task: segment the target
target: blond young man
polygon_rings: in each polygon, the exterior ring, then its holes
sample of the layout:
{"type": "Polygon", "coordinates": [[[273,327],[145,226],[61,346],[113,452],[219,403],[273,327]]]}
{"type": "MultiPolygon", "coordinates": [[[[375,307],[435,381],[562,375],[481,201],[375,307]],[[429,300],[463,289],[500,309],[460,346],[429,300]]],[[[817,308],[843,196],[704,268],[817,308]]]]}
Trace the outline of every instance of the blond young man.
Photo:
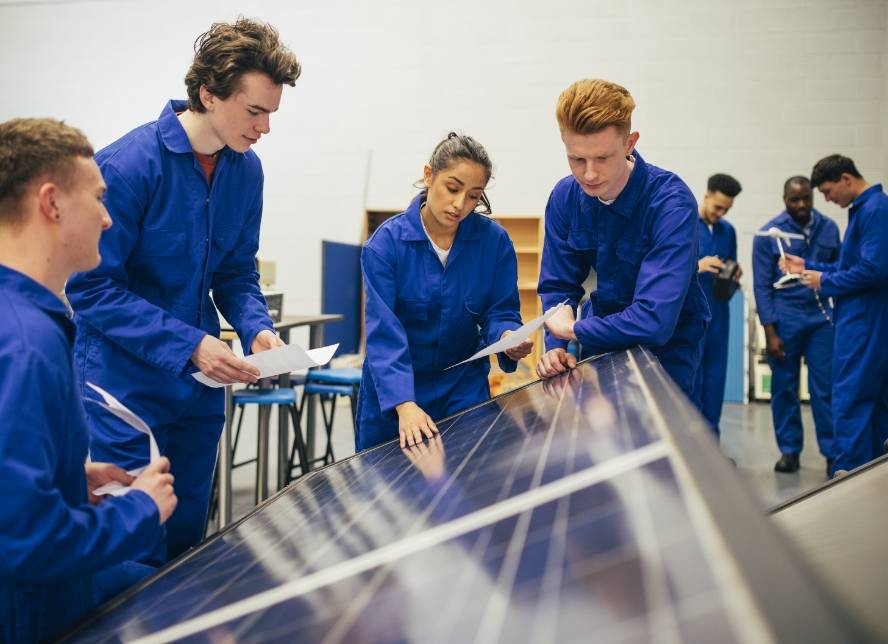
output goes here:
{"type": "Polygon", "coordinates": [[[581,357],[643,345],[650,348],[679,387],[696,402],[695,382],[709,311],[697,277],[698,241],[697,206],[691,191],[677,175],[647,163],[635,148],[640,134],[631,130],[631,114],[636,104],[627,90],[616,83],[598,79],[577,81],[560,95],[555,112],[572,174],[555,184],[545,211],[545,239],[538,290],[545,309],[567,299],[572,306],[547,321],[546,352],[537,365],[538,374],[546,379],[575,366],[576,358],[565,350],[570,341],[579,341],[581,357]],[[597,275],[597,289],[591,293],[580,320],[575,320],[575,311],[584,294],[583,283],[593,267],[597,275]]]}

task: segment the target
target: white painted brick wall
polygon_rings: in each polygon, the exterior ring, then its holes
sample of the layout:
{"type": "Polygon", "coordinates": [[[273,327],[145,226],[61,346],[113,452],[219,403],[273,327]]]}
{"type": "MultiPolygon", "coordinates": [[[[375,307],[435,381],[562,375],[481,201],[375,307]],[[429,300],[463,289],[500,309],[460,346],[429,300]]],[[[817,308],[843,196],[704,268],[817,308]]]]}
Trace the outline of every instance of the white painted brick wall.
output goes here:
{"type": "MultiPolygon", "coordinates": [[[[286,88],[281,111],[271,120],[274,134],[257,146],[267,177],[261,255],[276,260],[288,312],[313,312],[320,307],[320,239],[357,242],[364,208],[404,208],[423,164],[434,143],[451,129],[463,130],[486,144],[497,168],[490,195],[498,213],[541,213],[553,182],[568,172],[553,115],[557,94],[579,77],[606,77],[626,85],[637,99],[635,125],[641,133],[639,148],[649,161],[678,172],[700,198],[708,175],[719,170],[735,174],[745,186],[729,218],[738,229],[741,261],[748,267],[752,232],[782,208],[781,184],[791,174],[808,174],[817,158],[836,151],[852,156],[870,181],[888,180],[888,3],[884,0],[683,0],[606,2],[602,0],[504,1],[272,2],[222,0],[212,4],[182,1],[130,2],[5,3],[0,0],[0,78],[4,80],[0,119],[26,115],[60,116],[83,128],[99,148],[140,123],[155,118],[167,98],[184,96],[182,82],[195,36],[216,20],[229,20],[240,13],[274,22],[302,61],[305,72],[294,89],[286,88]]],[[[818,200],[816,205],[845,225],[845,213],[818,200]]]]}

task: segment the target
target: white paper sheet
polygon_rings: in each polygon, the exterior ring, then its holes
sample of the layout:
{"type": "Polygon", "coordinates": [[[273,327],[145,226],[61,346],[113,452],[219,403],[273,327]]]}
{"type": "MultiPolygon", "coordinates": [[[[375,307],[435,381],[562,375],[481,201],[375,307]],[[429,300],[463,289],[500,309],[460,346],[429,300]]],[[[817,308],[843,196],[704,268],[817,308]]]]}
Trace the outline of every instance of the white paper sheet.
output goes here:
{"type": "MultiPolygon", "coordinates": [[[[324,365],[328,363],[338,348],[339,344],[330,345],[306,351],[296,344],[291,344],[250,355],[244,360],[260,369],[260,378],[267,378],[302,369],[324,365]]],[[[215,388],[226,386],[220,383],[200,372],[191,375],[204,385],[215,388]]]]}
{"type": "Polygon", "coordinates": [[[447,368],[447,370],[468,362],[487,356],[493,355],[518,346],[525,341],[566,304],[566,301],[551,308],[542,316],[528,322],[519,328],[498,341],[479,351],[470,357],[447,368]]]}
{"type": "MultiPolygon", "coordinates": [[[[102,407],[125,422],[131,427],[148,436],[149,444],[149,458],[151,462],[160,457],[159,449],[150,427],[136,414],[129,409],[108,392],[94,384],[87,381],[86,385],[98,393],[105,402],[90,399],[86,400],[102,407]]],[[[130,488],[117,482],[111,482],[94,490],[92,493],[97,496],[109,495],[118,496],[128,493],[130,488]]],[[[146,467],[126,471],[132,476],[138,476],[146,467]]]]}

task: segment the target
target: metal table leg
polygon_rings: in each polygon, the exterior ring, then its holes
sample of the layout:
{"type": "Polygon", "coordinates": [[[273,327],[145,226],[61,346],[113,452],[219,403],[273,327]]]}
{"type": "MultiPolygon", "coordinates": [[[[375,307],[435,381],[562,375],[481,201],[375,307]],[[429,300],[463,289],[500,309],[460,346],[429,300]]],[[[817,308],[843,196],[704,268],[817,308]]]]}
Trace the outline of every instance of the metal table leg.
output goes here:
{"type": "Polygon", "coordinates": [[[231,450],[232,434],[233,408],[232,387],[229,385],[224,388],[225,394],[225,421],[219,446],[218,455],[218,513],[220,530],[231,522],[232,510],[232,488],[231,484],[232,470],[232,455],[231,450]]]}
{"type": "MultiPolygon", "coordinates": [[[[286,485],[289,463],[288,442],[288,415],[283,408],[279,407],[278,414],[278,445],[277,474],[277,490],[283,489],[286,485]]],[[[283,374],[279,377],[279,386],[282,388],[287,388],[291,386],[289,373],[283,374]]],[[[289,345],[290,332],[289,328],[280,330],[281,340],[289,345]]],[[[298,431],[297,427],[294,431],[298,431]]]]}
{"type": "MultiPolygon", "coordinates": [[[[315,435],[317,408],[317,402],[316,397],[311,397],[308,402],[306,421],[306,451],[310,462],[314,461],[315,457],[315,435]]],[[[316,348],[321,346],[322,340],[321,336],[322,328],[322,324],[311,324],[310,329],[309,348],[316,348]]]]}

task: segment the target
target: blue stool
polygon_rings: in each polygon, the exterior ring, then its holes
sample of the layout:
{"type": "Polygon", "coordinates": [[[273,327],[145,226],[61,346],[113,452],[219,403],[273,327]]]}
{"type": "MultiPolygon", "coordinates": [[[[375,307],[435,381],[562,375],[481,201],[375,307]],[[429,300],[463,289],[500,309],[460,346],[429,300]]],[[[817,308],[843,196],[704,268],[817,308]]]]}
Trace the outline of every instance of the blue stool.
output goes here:
{"type": "MultiPolygon", "coordinates": [[[[292,471],[294,467],[294,459],[298,454],[300,474],[304,474],[309,471],[310,465],[301,429],[301,414],[296,392],[292,387],[265,389],[259,389],[254,386],[232,392],[233,406],[238,412],[232,451],[232,469],[258,461],[259,456],[239,462],[234,462],[239,440],[246,405],[252,404],[270,406],[278,406],[278,414],[289,413],[292,421],[294,432],[294,438],[287,481],[293,480],[292,471]]],[[[278,447],[286,450],[286,445],[278,447]]],[[[258,504],[258,488],[256,492],[258,504]]]]}
{"type": "MultiPolygon", "coordinates": [[[[258,455],[240,462],[235,462],[236,454],[246,405],[251,404],[270,406],[278,406],[279,413],[289,413],[293,424],[294,440],[287,475],[287,483],[293,480],[292,471],[297,466],[300,470],[300,475],[307,473],[310,467],[305,444],[301,429],[301,409],[297,402],[296,391],[291,387],[263,389],[252,386],[232,392],[233,409],[239,411],[232,448],[232,461],[231,470],[253,463],[258,463],[259,459],[258,455]],[[293,464],[297,454],[299,459],[298,464],[293,464]]],[[[210,505],[207,520],[208,525],[216,513],[218,497],[218,472],[214,472],[210,505]]],[[[258,504],[259,498],[258,482],[254,495],[254,504],[258,504]]],[[[285,450],[288,446],[279,446],[279,450],[285,450]]]]}
{"type": "MultiPolygon", "coordinates": [[[[318,395],[327,439],[327,448],[323,456],[311,461],[311,465],[317,462],[326,465],[335,461],[332,443],[332,433],[335,415],[336,401],[339,396],[349,397],[353,426],[355,428],[356,405],[361,379],[361,369],[353,368],[344,368],[334,369],[310,369],[304,378],[302,403],[299,408],[299,414],[300,420],[310,395],[318,395]]],[[[295,445],[290,456],[291,472],[296,454],[295,445]]]]}

